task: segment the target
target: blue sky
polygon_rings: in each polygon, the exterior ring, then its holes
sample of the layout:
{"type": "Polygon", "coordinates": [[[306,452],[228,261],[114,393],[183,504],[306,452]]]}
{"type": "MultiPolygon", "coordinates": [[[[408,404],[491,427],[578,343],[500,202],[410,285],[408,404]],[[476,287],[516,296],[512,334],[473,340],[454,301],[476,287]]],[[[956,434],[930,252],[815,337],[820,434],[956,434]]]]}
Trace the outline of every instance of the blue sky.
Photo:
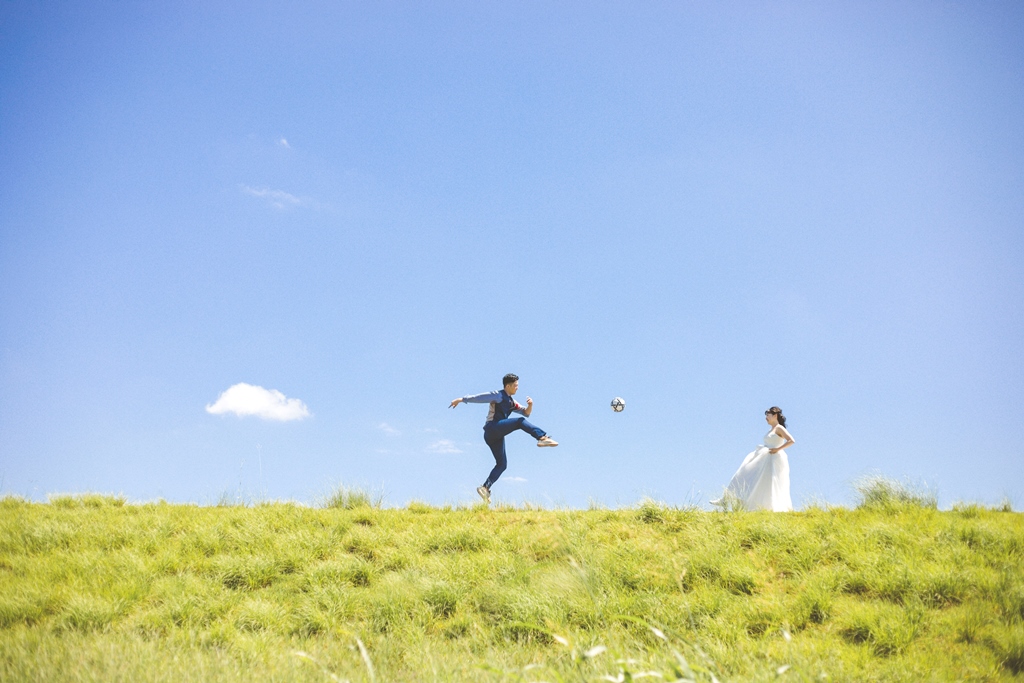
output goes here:
{"type": "Polygon", "coordinates": [[[798,442],[790,451],[794,502],[852,502],[852,481],[873,471],[933,486],[942,502],[1024,500],[1024,8],[1019,2],[968,2],[518,3],[1,3],[0,8],[0,493],[119,492],[134,500],[217,502],[221,497],[315,499],[339,481],[383,490],[389,504],[469,502],[494,461],[480,438],[485,406],[446,407],[457,396],[491,390],[512,370],[536,405],[532,419],[562,443],[558,449],[537,449],[523,433],[509,438],[510,467],[494,491],[499,500],[570,506],[631,504],[645,494],[676,505],[713,498],[766,431],[762,411],[780,404],[798,442]],[[218,398],[240,382],[280,393],[279,411],[240,417],[218,398]],[[608,408],[615,395],[628,401],[621,415],[608,408]]]}

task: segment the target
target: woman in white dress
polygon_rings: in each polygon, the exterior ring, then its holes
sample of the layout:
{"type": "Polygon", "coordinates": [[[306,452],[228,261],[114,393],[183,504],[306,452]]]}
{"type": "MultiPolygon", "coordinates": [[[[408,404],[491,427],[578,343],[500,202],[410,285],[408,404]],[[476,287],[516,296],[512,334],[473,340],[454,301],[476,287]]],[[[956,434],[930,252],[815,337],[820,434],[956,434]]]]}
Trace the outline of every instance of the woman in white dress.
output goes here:
{"type": "Polygon", "coordinates": [[[786,419],[779,407],[773,407],[765,412],[765,418],[771,428],[764,438],[764,443],[748,454],[730,482],[721,498],[710,501],[713,505],[728,506],[730,502],[736,503],[748,510],[769,510],[779,512],[792,510],[788,459],[784,450],[796,442],[785,428],[786,419]]]}

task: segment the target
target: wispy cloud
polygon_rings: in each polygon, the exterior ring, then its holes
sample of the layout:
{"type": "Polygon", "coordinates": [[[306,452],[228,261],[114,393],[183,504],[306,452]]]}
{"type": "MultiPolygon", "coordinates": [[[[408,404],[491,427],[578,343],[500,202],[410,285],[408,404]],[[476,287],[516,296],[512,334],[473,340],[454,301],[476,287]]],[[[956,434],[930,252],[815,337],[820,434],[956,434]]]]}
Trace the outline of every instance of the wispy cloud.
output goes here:
{"type": "Polygon", "coordinates": [[[309,408],[298,398],[287,398],[282,392],[244,383],[239,383],[230,387],[220,395],[214,403],[206,406],[206,412],[216,415],[232,413],[240,417],[253,416],[272,421],[289,421],[305,419],[310,416],[309,408]]]}
{"type": "Polygon", "coordinates": [[[448,439],[438,439],[427,447],[428,451],[433,453],[448,454],[452,454],[461,453],[462,451],[455,446],[454,442],[448,439]]]}
{"type": "Polygon", "coordinates": [[[390,436],[397,436],[401,434],[401,431],[393,427],[386,422],[382,422],[376,426],[381,431],[390,436]]]}
{"type": "Polygon", "coordinates": [[[283,147],[288,149],[292,149],[290,145],[286,139],[282,137],[282,138],[279,139],[278,144],[283,147]]]}
{"type": "Polygon", "coordinates": [[[308,199],[296,196],[284,191],[267,188],[256,188],[246,185],[241,185],[240,188],[243,193],[258,198],[264,199],[276,208],[283,210],[288,208],[309,205],[310,201],[308,199]]]}
{"type": "Polygon", "coordinates": [[[529,481],[525,478],[516,476],[506,477],[502,479],[514,483],[523,483],[529,481]]]}

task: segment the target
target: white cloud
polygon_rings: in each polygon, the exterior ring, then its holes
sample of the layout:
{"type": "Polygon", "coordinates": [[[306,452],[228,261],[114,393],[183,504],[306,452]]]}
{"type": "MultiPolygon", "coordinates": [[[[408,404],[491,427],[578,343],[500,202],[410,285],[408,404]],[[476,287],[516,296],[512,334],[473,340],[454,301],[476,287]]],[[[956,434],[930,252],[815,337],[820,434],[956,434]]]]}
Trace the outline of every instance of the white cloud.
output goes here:
{"type": "Polygon", "coordinates": [[[265,199],[274,207],[280,209],[285,209],[291,207],[307,205],[309,201],[286,192],[267,188],[256,188],[245,185],[240,185],[242,192],[254,197],[265,199]]]}
{"type": "Polygon", "coordinates": [[[523,483],[529,481],[525,478],[516,476],[510,477],[503,477],[502,480],[506,480],[513,483],[523,483]]]}
{"type": "Polygon", "coordinates": [[[211,414],[220,415],[232,413],[240,417],[253,416],[268,420],[279,421],[300,420],[310,416],[307,406],[298,398],[287,398],[281,391],[267,389],[245,383],[239,383],[230,387],[219,396],[216,402],[206,406],[206,411],[211,414]]]}
{"type": "Polygon", "coordinates": [[[434,453],[450,454],[461,453],[462,451],[455,446],[454,442],[448,439],[439,439],[428,446],[427,450],[434,453]]]}
{"type": "Polygon", "coordinates": [[[397,429],[385,422],[383,422],[376,426],[381,431],[390,436],[397,436],[401,434],[400,430],[397,429]]]}
{"type": "Polygon", "coordinates": [[[291,149],[290,145],[286,139],[282,137],[278,142],[279,145],[286,148],[291,149]]]}

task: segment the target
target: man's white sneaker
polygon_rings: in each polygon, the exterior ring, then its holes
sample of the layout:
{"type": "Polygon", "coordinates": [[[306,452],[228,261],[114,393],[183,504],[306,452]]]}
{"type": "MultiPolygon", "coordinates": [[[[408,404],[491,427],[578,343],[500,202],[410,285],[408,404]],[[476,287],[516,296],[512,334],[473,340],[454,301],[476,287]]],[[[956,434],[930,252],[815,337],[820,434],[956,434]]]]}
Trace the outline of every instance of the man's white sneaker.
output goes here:
{"type": "Polygon", "coordinates": [[[545,436],[537,441],[537,447],[553,447],[558,446],[558,442],[555,441],[547,436],[545,436]]]}
{"type": "Polygon", "coordinates": [[[489,504],[490,500],[490,491],[484,486],[479,486],[476,490],[485,503],[489,504]]]}

